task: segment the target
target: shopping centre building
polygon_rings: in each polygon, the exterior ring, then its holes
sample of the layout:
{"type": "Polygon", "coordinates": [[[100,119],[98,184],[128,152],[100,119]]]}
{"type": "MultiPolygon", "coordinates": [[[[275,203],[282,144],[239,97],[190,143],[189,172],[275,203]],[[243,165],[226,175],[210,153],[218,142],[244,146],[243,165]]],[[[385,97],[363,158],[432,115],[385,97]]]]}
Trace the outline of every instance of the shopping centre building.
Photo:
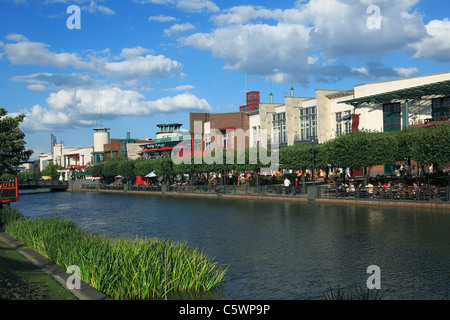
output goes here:
{"type": "Polygon", "coordinates": [[[284,97],[283,103],[274,103],[272,94],[270,94],[268,103],[260,102],[260,92],[254,91],[247,93],[247,103],[239,108],[239,112],[216,114],[218,113],[190,113],[190,132],[202,136],[202,148],[207,151],[211,143],[211,136],[214,129],[222,132],[223,145],[226,149],[229,139],[233,137],[233,131],[240,129],[246,133],[245,147],[270,146],[277,143],[280,147],[303,143],[323,143],[338,136],[361,130],[383,132],[401,130],[413,125],[418,125],[438,121],[448,121],[450,114],[450,72],[358,85],[349,90],[329,90],[319,89],[315,90],[315,97],[296,97],[292,88],[290,96],[284,97]]]}

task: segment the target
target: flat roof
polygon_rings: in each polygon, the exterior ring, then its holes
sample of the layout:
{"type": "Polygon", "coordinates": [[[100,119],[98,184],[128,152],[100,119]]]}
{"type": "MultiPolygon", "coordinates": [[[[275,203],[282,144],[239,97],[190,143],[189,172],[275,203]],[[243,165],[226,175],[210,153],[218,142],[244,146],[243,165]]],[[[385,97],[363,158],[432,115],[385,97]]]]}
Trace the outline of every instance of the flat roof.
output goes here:
{"type": "Polygon", "coordinates": [[[388,103],[394,100],[405,100],[412,99],[410,100],[420,99],[424,96],[439,95],[450,95],[450,80],[439,82],[399,90],[387,92],[379,94],[357,98],[352,99],[344,101],[338,102],[340,104],[348,104],[357,105],[363,103],[388,103]]]}

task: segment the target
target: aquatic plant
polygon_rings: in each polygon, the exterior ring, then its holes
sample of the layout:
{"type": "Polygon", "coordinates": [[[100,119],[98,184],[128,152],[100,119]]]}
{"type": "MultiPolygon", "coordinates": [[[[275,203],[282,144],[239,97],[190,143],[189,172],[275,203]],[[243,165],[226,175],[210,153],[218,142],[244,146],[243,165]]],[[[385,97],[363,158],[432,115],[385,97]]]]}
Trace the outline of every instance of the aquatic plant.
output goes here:
{"type": "Polygon", "coordinates": [[[114,299],[122,300],[137,299],[161,299],[167,296],[171,291],[186,292],[199,292],[211,290],[216,287],[224,280],[227,268],[220,267],[203,252],[196,248],[191,248],[185,243],[169,241],[153,238],[143,238],[129,239],[119,238],[115,239],[86,232],[82,230],[72,221],[55,216],[51,218],[45,217],[11,220],[5,225],[5,231],[60,266],[66,269],[70,266],[75,265],[79,267],[81,272],[80,279],[114,299]]]}
{"type": "Polygon", "coordinates": [[[336,289],[330,288],[328,292],[324,294],[325,300],[382,300],[382,294],[380,290],[370,290],[368,289],[364,290],[363,288],[359,287],[353,290],[348,290],[342,289],[339,287],[336,289]]]}

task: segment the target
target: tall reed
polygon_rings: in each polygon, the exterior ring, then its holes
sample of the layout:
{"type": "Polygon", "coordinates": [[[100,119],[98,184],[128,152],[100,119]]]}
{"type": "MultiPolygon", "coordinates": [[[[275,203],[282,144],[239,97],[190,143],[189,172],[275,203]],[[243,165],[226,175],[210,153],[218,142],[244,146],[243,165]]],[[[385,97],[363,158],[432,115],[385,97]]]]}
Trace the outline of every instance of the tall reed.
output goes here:
{"type": "Polygon", "coordinates": [[[208,291],[218,286],[224,280],[227,268],[220,267],[202,251],[190,247],[185,243],[169,241],[154,238],[114,239],[85,232],[79,228],[73,221],[64,220],[56,216],[51,218],[36,218],[12,220],[6,224],[5,231],[65,269],[73,264],[80,268],[82,280],[114,299],[160,299],[172,291],[185,292],[197,292],[208,291]],[[166,270],[163,258],[164,249],[167,253],[166,270]]]}

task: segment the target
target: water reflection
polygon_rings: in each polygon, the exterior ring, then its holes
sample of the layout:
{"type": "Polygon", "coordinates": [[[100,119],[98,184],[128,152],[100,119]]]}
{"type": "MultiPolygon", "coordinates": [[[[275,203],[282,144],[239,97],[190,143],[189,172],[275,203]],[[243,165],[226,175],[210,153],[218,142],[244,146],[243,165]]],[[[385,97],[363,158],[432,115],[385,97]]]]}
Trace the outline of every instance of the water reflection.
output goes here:
{"type": "MultiPolygon", "coordinates": [[[[364,287],[368,276],[366,270],[369,265],[378,265],[381,269],[382,288],[387,299],[448,299],[450,295],[450,274],[448,267],[450,260],[450,215],[444,211],[404,208],[386,208],[338,205],[316,205],[288,202],[235,200],[162,196],[67,192],[63,193],[28,195],[17,205],[26,216],[55,215],[74,220],[87,231],[114,237],[155,237],[185,242],[194,247],[198,247],[221,264],[230,266],[227,277],[221,289],[207,294],[191,296],[192,299],[321,299],[330,287],[351,288],[364,287]]],[[[178,299],[182,296],[171,295],[170,299],[178,299]]]]}

